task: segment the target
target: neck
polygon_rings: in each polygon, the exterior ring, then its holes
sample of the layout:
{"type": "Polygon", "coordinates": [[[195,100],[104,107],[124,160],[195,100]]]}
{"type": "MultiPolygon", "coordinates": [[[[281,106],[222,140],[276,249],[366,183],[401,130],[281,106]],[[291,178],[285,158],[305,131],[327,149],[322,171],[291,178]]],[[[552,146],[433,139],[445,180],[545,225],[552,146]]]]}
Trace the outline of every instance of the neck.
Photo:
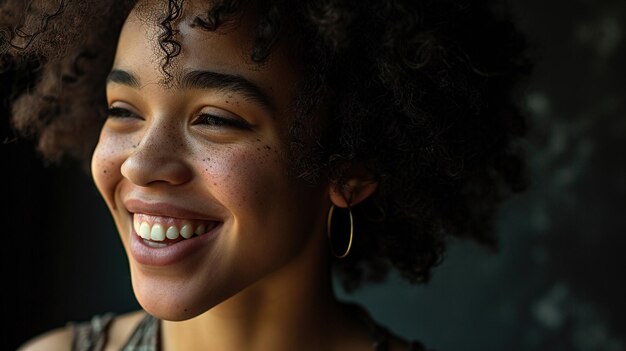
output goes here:
{"type": "MultiPolygon", "coordinates": [[[[189,320],[181,322],[162,321],[162,330],[163,345],[165,350],[307,350],[333,349],[332,344],[337,345],[338,335],[352,334],[341,330],[347,328],[346,317],[341,313],[341,309],[334,296],[331,283],[329,261],[328,257],[319,254],[319,249],[307,249],[305,253],[278,271],[247,288],[201,315],[189,320]]],[[[327,245],[325,240],[313,245],[327,245]]]]}

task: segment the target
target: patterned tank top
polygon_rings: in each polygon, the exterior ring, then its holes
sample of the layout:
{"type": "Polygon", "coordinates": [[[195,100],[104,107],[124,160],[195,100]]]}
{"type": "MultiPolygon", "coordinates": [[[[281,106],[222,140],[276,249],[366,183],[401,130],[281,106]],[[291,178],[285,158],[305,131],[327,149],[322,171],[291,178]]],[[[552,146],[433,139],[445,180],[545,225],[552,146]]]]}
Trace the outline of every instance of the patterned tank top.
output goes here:
{"type": "MultiPolygon", "coordinates": [[[[72,350],[77,351],[100,351],[106,349],[108,330],[114,319],[114,314],[112,314],[94,316],[90,321],[73,325],[73,332],[72,350]]],[[[162,349],[160,343],[160,320],[147,313],[137,325],[124,345],[120,350],[127,351],[159,351],[162,349]]],[[[389,332],[384,328],[375,323],[369,317],[365,320],[370,328],[370,334],[372,338],[372,351],[387,351],[389,342],[389,332]]],[[[418,342],[411,342],[407,351],[425,351],[426,349],[418,342]]]]}

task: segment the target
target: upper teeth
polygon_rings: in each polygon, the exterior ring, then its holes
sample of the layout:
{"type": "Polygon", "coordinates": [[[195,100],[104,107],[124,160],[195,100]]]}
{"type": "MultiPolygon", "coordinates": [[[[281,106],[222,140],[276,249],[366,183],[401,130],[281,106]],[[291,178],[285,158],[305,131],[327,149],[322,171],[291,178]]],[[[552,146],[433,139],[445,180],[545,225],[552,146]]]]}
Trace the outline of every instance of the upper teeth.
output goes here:
{"type": "Polygon", "coordinates": [[[141,214],[133,214],[133,225],[135,230],[141,238],[148,240],[159,241],[164,241],[166,238],[171,239],[177,239],[179,235],[186,239],[190,238],[195,234],[200,235],[204,234],[211,230],[217,223],[213,221],[182,220],[177,218],[156,216],[141,214]]]}

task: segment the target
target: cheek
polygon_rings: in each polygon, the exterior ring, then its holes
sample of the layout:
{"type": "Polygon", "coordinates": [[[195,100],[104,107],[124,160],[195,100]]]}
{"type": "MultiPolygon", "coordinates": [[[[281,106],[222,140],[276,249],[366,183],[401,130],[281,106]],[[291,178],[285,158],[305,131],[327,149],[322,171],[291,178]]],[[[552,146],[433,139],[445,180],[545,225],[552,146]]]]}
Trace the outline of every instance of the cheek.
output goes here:
{"type": "Polygon", "coordinates": [[[299,231],[296,225],[294,216],[288,212],[296,208],[297,204],[294,200],[295,189],[290,184],[285,165],[274,152],[259,150],[255,148],[251,151],[237,153],[219,163],[213,165],[216,188],[215,192],[219,199],[228,209],[232,216],[230,235],[224,237],[222,243],[224,252],[230,252],[230,260],[237,263],[236,276],[257,277],[279,266],[299,250],[302,240],[295,233],[299,231]]]}
{"type": "Polygon", "coordinates": [[[278,185],[285,185],[286,177],[286,169],[272,146],[257,142],[252,144],[212,151],[200,158],[201,167],[200,174],[205,184],[218,199],[236,215],[251,211],[255,207],[257,211],[267,207],[268,197],[268,192],[275,192],[278,185]]]}
{"type": "Polygon", "coordinates": [[[319,231],[320,216],[324,203],[323,189],[319,186],[314,188],[302,184],[293,178],[288,171],[288,163],[277,148],[261,143],[250,148],[232,150],[203,157],[202,175],[205,186],[209,187],[212,194],[231,214],[230,235],[223,237],[224,252],[231,252],[235,261],[241,259],[256,262],[241,274],[254,275],[254,269],[262,270],[269,265],[277,265],[298,252],[304,243],[319,231]]]}

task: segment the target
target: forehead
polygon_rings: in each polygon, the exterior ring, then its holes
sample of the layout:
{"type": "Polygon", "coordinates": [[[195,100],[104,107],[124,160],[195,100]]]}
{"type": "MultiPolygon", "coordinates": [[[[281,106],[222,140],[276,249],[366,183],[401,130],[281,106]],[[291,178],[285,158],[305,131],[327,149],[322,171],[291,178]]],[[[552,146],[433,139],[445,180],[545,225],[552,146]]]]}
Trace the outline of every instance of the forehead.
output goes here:
{"type": "Polygon", "coordinates": [[[180,82],[185,73],[193,71],[208,71],[244,77],[272,95],[276,95],[277,100],[293,100],[293,94],[296,90],[302,76],[300,65],[289,52],[284,41],[279,41],[273,47],[268,59],[260,64],[250,59],[254,48],[255,31],[257,22],[255,14],[244,8],[241,13],[214,31],[208,31],[194,24],[194,19],[199,16],[204,18],[211,5],[203,1],[186,1],[178,18],[171,23],[171,29],[175,34],[165,41],[168,31],[160,23],[167,14],[167,9],[142,1],[130,14],[123,27],[119,40],[113,68],[133,72],[140,78],[141,84],[170,82],[174,88],[180,88],[180,82]],[[179,50],[181,51],[171,59],[171,65],[164,65],[165,51],[179,50]]]}

